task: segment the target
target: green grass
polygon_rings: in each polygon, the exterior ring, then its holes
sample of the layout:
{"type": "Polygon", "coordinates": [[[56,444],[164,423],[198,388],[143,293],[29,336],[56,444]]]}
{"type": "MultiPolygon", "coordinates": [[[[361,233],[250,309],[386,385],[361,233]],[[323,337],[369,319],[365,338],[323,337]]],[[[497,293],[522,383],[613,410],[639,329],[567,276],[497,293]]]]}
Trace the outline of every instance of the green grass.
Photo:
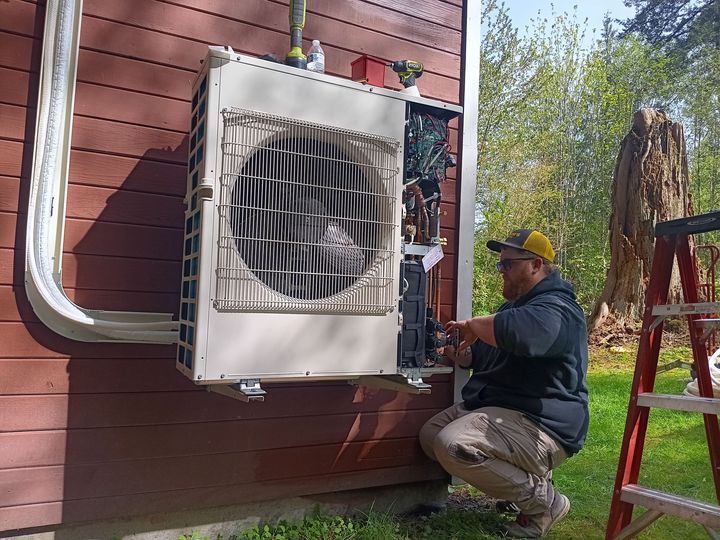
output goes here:
{"type": "MultiPolygon", "coordinates": [[[[630,366],[607,366],[597,361],[588,374],[591,406],[591,423],[586,447],[557,470],[554,478],[559,488],[570,497],[573,507],[568,517],[559,523],[548,538],[564,539],[568,538],[601,539],[605,529],[619,453],[633,372],[630,366]]],[[[716,502],[702,415],[656,409],[651,412],[640,478],[642,485],[712,503],[716,502]]],[[[664,516],[642,534],[640,538],[670,539],[675,538],[707,538],[705,531],[698,525],[664,516]]],[[[679,394],[690,378],[687,370],[677,369],[657,375],[655,392],[679,394]]],[[[665,362],[677,358],[684,352],[676,349],[665,354],[665,362]]]]}
{"type": "MultiPolygon", "coordinates": [[[[551,540],[588,540],[603,539],[626,414],[635,356],[635,350],[612,353],[606,350],[592,352],[589,380],[591,421],[586,447],[555,471],[554,477],[557,487],[571,499],[572,508],[568,516],[553,529],[547,538],[551,540]]],[[[351,518],[321,516],[311,516],[300,522],[255,527],[234,537],[238,540],[485,540],[504,538],[500,532],[504,518],[494,513],[465,510],[455,510],[435,514],[426,518],[402,519],[383,513],[375,512],[351,518]]],[[[715,494],[703,424],[702,414],[655,410],[651,412],[640,483],[649,487],[715,504],[715,494]]],[[[664,516],[640,535],[639,539],[706,539],[708,534],[698,525],[664,516]]],[[[679,394],[689,379],[689,370],[677,369],[657,375],[655,392],[679,394]]],[[[663,351],[660,364],[681,358],[690,359],[688,348],[675,347],[663,351]]]]}

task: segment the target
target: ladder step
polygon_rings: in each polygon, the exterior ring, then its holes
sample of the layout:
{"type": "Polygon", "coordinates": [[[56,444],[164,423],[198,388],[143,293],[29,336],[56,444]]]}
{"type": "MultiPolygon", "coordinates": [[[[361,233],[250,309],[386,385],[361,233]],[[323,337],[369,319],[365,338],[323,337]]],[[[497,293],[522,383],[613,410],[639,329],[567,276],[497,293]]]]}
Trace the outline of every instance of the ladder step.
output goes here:
{"type": "Polygon", "coordinates": [[[696,313],[697,314],[710,314],[720,312],[720,302],[706,302],[704,303],[695,303],[675,304],[657,305],[653,307],[652,315],[657,316],[684,315],[696,313]]]}
{"type": "Polygon", "coordinates": [[[692,412],[700,412],[706,414],[720,415],[720,399],[681,395],[660,394],[648,393],[639,393],[637,399],[637,405],[643,407],[652,407],[692,412]]]}
{"type": "Polygon", "coordinates": [[[621,500],[630,504],[639,505],[651,510],[656,510],[662,513],[693,521],[714,529],[720,529],[720,507],[662,492],[634,484],[630,484],[623,487],[621,491],[621,500]]]}

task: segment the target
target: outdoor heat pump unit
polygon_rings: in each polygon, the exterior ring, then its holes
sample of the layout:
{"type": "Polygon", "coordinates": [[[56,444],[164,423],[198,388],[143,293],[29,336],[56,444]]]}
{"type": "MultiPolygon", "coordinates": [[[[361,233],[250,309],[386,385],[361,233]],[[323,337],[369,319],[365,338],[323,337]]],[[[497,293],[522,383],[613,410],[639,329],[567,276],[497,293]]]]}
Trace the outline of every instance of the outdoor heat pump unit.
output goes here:
{"type": "MultiPolygon", "coordinates": [[[[190,130],[179,341],[176,367],[195,382],[241,399],[262,399],[261,382],[343,379],[364,383],[402,382],[412,389],[426,391],[421,377],[444,369],[428,367],[424,353],[426,346],[427,263],[421,271],[423,258],[440,248],[438,215],[433,223],[430,201],[423,208],[425,235],[413,234],[409,216],[413,216],[420,177],[407,181],[409,124],[413,113],[423,130],[421,114],[445,124],[462,110],[458,107],[240,55],[228,48],[211,47],[193,88],[190,130]]],[[[436,159],[448,160],[447,151],[436,159]]]]}

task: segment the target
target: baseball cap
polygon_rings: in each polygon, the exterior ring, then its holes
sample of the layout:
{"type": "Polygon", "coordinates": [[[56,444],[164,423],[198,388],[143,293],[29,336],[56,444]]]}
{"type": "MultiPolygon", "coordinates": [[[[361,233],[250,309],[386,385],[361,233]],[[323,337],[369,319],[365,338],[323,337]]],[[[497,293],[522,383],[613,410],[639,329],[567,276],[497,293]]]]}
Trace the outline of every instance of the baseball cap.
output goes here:
{"type": "Polygon", "coordinates": [[[543,234],[536,230],[530,229],[514,229],[505,241],[489,240],[486,245],[489,249],[496,252],[500,252],[502,247],[506,247],[525,250],[530,252],[551,262],[554,260],[555,254],[549,239],[543,234]]]}

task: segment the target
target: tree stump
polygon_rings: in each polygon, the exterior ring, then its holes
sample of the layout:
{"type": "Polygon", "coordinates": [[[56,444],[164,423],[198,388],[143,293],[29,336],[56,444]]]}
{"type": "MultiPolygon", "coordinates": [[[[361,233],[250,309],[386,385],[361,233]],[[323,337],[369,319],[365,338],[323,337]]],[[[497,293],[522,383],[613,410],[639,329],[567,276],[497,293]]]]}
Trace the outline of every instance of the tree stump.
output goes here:
{"type": "MultiPolygon", "coordinates": [[[[635,329],[642,317],[654,250],[654,225],[658,222],[692,215],[691,197],[688,192],[688,169],[683,126],[670,120],[663,110],[644,108],[634,114],[632,128],[623,140],[614,171],[612,194],[612,212],[609,223],[611,256],[609,269],[604,289],[588,321],[588,328],[591,333],[602,329],[602,334],[625,333],[635,329]]],[[[676,302],[681,296],[678,271],[674,268],[669,299],[676,302]]]]}

